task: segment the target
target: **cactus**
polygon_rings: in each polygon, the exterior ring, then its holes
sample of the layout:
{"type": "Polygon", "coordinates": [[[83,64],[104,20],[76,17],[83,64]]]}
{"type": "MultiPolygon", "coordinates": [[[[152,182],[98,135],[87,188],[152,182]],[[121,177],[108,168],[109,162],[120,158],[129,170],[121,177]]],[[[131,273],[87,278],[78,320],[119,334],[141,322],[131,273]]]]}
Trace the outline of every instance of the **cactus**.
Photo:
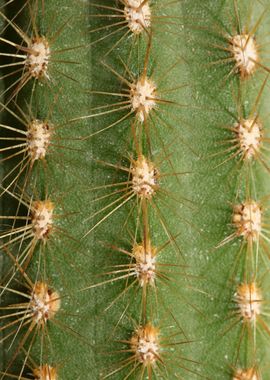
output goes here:
{"type": "Polygon", "coordinates": [[[269,198],[267,188],[268,161],[267,102],[269,66],[267,56],[269,14],[267,1],[217,0],[148,1],[144,0],[56,1],[28,0],[23,2],[9,1],[0,3],[2,75],[1,92],[1,154],[2,164],[1,207],[1,355],[0,378],[37,379],[220,379],[254,380],[268,378],[269,324],[267,291],[268,287],[269,244],[267,214],[269,198]]]}

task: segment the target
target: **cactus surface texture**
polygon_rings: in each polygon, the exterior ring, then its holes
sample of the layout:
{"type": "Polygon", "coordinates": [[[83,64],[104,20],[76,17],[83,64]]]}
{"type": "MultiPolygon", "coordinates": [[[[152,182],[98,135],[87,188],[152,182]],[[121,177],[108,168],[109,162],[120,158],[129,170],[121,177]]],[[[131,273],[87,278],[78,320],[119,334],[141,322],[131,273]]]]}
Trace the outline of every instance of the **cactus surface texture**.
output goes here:
{"type": "Polygon", "coordinates": [[[269,158],[270,146],[269,82],[270,66],[270,1],[264,0],[0,0],[0,180],[0,379],[43,380],[135,380],[174,379],[197,380],[270,380],[270,218],[269,158]]]}

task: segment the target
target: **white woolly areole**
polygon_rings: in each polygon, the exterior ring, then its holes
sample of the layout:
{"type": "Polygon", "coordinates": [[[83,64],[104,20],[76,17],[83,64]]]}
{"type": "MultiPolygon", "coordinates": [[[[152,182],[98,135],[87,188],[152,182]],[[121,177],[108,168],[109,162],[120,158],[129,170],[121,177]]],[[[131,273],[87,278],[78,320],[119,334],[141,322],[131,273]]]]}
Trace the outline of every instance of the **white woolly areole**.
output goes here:
{"type": "Polygon", "coordinates": [[[48,69],[48,65],[51,54],[50,48],[47,40],[43,37],[38,37],[33,39],[31,44],[28,48],[30,52],[28,53],[26,61],[26,65],[28,69],[31,76],[37,79],[43,76],[47,77],[49,80],[48,69]]]}
{"type": "Polygon", "coordinates": [[[52,132],[49,124],[41,120],[35,119],[28,125],[27,138],[28,150],[32,161],[43,159],[45,158],[49,144],[50,146],[52,132]]]}
{"type": "Polygon", "coordinates": [[[143,32],[143,30],[149,28],[151,25],[151,11],[149,3],[149,1],[144,2],[144,0],[125,0],[125,4],[124,11],[125,18],[128,23],[128,26],[132,33],[136,34],[137,35],[143,32]]]}
{"type": "Polygon", "coordinates": [[[238,137],[241,150],[245,159],[250,159],[254,157],[259,152],[261,144],[262,138],[262,126],[260,122],[255,119],[244,119],[239,123],[235,125],[237,137],[238,137]]]}
{"type": "Polygon", "coordinates": [[[253,74],[256,69],[256,63],[259,59],[257,45],[254,37],[248,34],[242,34],[233,36],[230,40],[232,54],[236,62],[236,66],[240,73],[242,77],[247,77],[253,74]]]}
{"type": "Polygon", "coordinates": [[[262,211],[261,207],[258,203],[253,200],[249,200],[239,205],[234,206],[233,221],[234,224],[237,229],[237,234],[240,236],[244,236],[245,240],[250,238],[254,241],[258,240],[261,232],[262,226],[262,211]]]}
{"type": "Polygon", "coordinates": [[[251,368],[246,370],[238,369],[237,369],[234,375],[233,380],[259,380],[259,377],[257,371],[253,368],[251,368]]]}
{"type": "Polygon", "coordinates": [[[158,185],[158,174],[157,170],[152,162],[147,160],[144,156],[139,156],[138,160],[134,161],[133,165],[131,169],[132,177],[132,187],[135,194],[142,198],[150,198],[153,196],[158,185]]]}
{"type": "Polygon", "coordinates": [[[151,110],[156,106],[156,87],[152,80],[146,77],[141,77],[136,83],[131,84],[130,95],[132,108],[136,113],[139,120],[143,123],[151,110]]]}
{"type": "Polygon", "coordinates": [[[34,315],[34,319],[36,323],[39,323],[41,320],[46,321],[47,321],[50,308],[49,305],[50,298],[49,295],[47,295],[43,298],[41,299],[38,294],[37,296],[35,293],[33,293],[31,303],[32,303],[31,308],[34,315]]]}
{"type": "Polygon", "coordinates": [[[236,293],[234,294],[234,298],[237,305],[242,318],[246,321],[255,321],[257,316],[261,314],[261,306],[263,301],[261,291],[253,281],[252,283],[248,284],[245,283],[238,286],[236,293]]]}
{"type": "Polygon", "coordinates": [[[156,360],[158,351],[159,351],[159,347],[155,339],[147,340],[144,338],[142,338],[139,340],[138,351],[141,357],[141,361],[144,362],[153,362],[156,360]]]}
{"type": "Polygon", "coordinates": [[[30,305],[31,310],[33,315],[32,319],[38,324],[45,324],[48,320],[53,318],[55,314],[60,308],[60,301],[58,293],[51,290],[46,283],[42,282],[37,282],[34,286],[31,296],[30,305]]]}
{"type": "Polygon", "coordinates": [[[148,284],[154,285],[156,276],[156,249],[150,246],[146,248],[142,245],[137,245],[133,248],[133,252],[136,262],[135,269],[135,273],[138,279],[141,287],[148,284]]]}
{"type": "Polygon", "coordinates": [[[32,229],[35,239],[40,240],[45,240],[50,232],[52,228],[53,224],[53,220],[54,204],[48,200],[46,201],[37,201],[33,202],[32,207],[32,211],[31,215],[32,221],[32,229]]]}
{"type": "Polygon", "coordinates": [[[160,349],[159,338],[159,330],[150,324],[147,325],[138,329],[131,339],[131,347],[135,354],[138,360],[145,365],[153,364],[158,358],[160,349]]]}

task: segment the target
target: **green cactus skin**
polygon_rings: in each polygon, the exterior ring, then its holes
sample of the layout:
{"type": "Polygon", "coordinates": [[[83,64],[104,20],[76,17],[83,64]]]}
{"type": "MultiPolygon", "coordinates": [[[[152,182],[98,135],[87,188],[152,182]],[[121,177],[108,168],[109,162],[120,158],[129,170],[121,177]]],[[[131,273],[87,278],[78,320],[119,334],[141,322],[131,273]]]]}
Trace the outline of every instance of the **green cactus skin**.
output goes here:
{"type": "MultiPolygon", "coordinates": [[[[129,37],[111,51],[119,35],[102,38],[108,31],[100,28],[114,20],[95,16],[112,11],[95,7],[90,2],[60,1],[43,3],[45,11],[39,10],[38,24],[43,33],[51,24],[53,29],[65,25],[55,42],[58,48],[82,47],[65,52],[65,60],[79,61],[81,65],[58,63],[59,69],[67,75],[57,75],[51,90],[45,85],[36,85],[33,101],[39,115],[44,116],[53,97],[57,95],[52,115],[55,124],[66,124],[60,131],[66,148],[61,156],[48,156],[48,169],[28,188],[43,197],[48,193],[57,204],[57,214],[62,215],[57,222],[64,232],[49,238],[42,259],[38,259],[40,250],[36,249],[26,274],[35,279],[40,261],[42,270],[39,278],[45,277],[62,297],[58,323],[48,323],[49,345],[44,344],[42,357],[39,337],[31,350],[31,357],[38,364],[39,358],[59,367],[59,379],[91,379],[106,378],[119,379],[148,377],[140,370],[132,372],[132,366],[113,373],[130,354],[122,341],[130,340],[134,326],[147,321],[162,326],[162,335],[176,344],[162,349],[167,372],[155,369],[153,378],[216,379],[232,379],[234,370],[258,366],[263,379],[268,379],[268,317],[262,313],[258,329],[265,334],[258,334],[255,354],[251,342],[246,336],[241,341],[241,323],[230,316],[237,284],[246,280],[263,279],[262,290],[266,301],[262,308],[267,308],[268,272],[268,259],[260,244],[258,268],[255,274],[254,263],[243,254],[236,260],[243,238],[236,238],[226,244],[221,243],[233,233],[231,204],[241,203],[249,197],[265,198],[265,217],[267,221],[267,170],[258,160],[251,164],[253,175],[246,177],[247,165],[237,168],[239,156],[227,161],[228,156],[220,142],[232,138],[232,132],[222,128],[232,125],[239,116],[239,103],[246,117],[250,114],[268,71],[261,67],[251,79],[239,80],[239,74],[228,75],[233,66],[229,63],[212,64],[229,56],[219,46],[229,47],[220,30],[235,32],[237,7],[242,27],[251,14],[251,26],[265,13],[255,34],[257,43],[266,43],[269,14],[266,1],[193,1],[169,2],[163,8],[158,1],[153,1],[154,20],[148,75],[152,74],[158,89],[176,89],[161,95],[170,102],[159,104],[150,123],[151,153],[144,129],[140,139],[143,153],[156,163],[164,155],[167,159],[159,167],[160,173],[189,173],[161,177],[159,186],[170,194],[156,192],[156,201],[163,215],[162,221],[149,201],[149,228],[152,244],[159,247],[173,237],[174,241],[164,247],[158,256],[158,263],[168,264],[168,281],[157,281],[157,304],[154,291],[148,294],[146,315],[141,316],[141,290],[126,292],[125,297],[117,298],[125,289],[126,281],[113,281],[115,265],[127,265],[130,261],[125,253],[117,252],[117,248],[131,252],[135,228],[139,224],[137,243],[143,238],[143,221],[137,207],[125,224],[131,205],[130,201],[87,234],[106,214],[107,210],[93,219],[88,219],[108,204],[108,198],[95,199],[110,194],[111,188],[96,189],[100,186],[126,181],[126,174],[101,162],[128,167],[130,157],[136,158],[136,148],[131,130],[133,117],[91,138],[83,138],[119,120],[122,112],[94,117],[95,107],[111,104],[116,98],[95,93],[99,91],[122,92],[123,86],[112,70],[126,77],[129,70],[136,77],[141,73],[148,41],[146,34],[135,45],[129,37]],[[56,24],[50,21],[57,12],[56,24]],[[172,336],[182,331],[185,335],[172,336]]],[[[258,111],[267,135],[267,95],[269,90],[267,81],[258,103],[258,111]]],[[[4,215],[12,215],[17,206],[17,201],[6,193],[2,202],[4,215]]],[[[7,372],[19,374],[26,353],[21,352],[7,372]]],[[[7,342],[3,342],[3,372],[7,367],[15,348],[9,351],[7,342]]],[[[30,100],[31,84],[18,94],[18,104],[25,108],[24,99],[30,100]]],[[[26,8],[18,18],[18,23],[25,27],[30,19],[26,8]]],[[[3,275],[12,263],[3,248],[3,275]]],[[[3,304],[10,302],[10,293],[4,292],[3,304]]],[[[262,64],[267,67],[267,54],[262,54],[262,64]]],[[[14,4],[6,6],[9,18],[14,4]]],[[[14,256],[18,247],[8,247],[14,256]]],[[[7,163],[3,170],[7,172],[12,164],[7,163]]],[[[108,5],[108,1],[102,0],[98,6],[108,5]]],[[[5,112],[4,119],[13,120],[5,112]]]]}

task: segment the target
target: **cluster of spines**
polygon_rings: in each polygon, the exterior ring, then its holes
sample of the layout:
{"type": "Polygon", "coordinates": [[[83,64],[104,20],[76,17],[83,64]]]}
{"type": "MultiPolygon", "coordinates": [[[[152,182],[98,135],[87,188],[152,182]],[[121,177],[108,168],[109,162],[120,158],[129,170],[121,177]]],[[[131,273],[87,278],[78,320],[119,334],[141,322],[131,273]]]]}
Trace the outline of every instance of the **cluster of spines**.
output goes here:
{"type": "Polygon", "coordinates": [[[62,307],[60,293],[52,286],[47,274],[48,248],[55,238],[62,244],[61,234],[66,235],[59,223],[61,212],[56,194],[50,195],[50,175],[47,163],[53,156],[52,152],[65,147],[60,142],[61,138],[57,133],[58,126],[52,122],[56,99],[59,95],[55,90],[54,84],[58,81],[59,70],[53,71],[55,63],[61,64],[60,53],[69,49],[60,50],[54,49],[55,42],[64,25],[52,35],[43,35],[40,31],[38,18],[45,4],[38,0],[34,0],[16,4],[7,3],[0,10],[0,15],[4,23],[0,38],[2,47],[1,56],[6,61],[1,67],[3,74],[1,78],[6,83],[6,89],[1,93],[2,101],[0,106],[2,119],[1,132],[1,162],[5,163],[3,177],[1,181],[1,196],[4,200],[0,239],[5,271],[1,279],[1,337],[0,342],[6,349],[7,356],[1,366],[0,378],[32,378],[40,380],[57,380],[59,367],[51,356],[52,347],[48,333],[48,325],[54,322],[62,326],[57,319],[62,307]],[[30,23],[27,28],[18,24],[23,13],[30,23]],[[46,98],[49,94],[53,96],[50,106],[46,108],[46,98]],[[15,5],[15,14],[5,15],[11,11],[15,5]],[[37,117],[46,111],[46,118],[37,117]]]}
{"type": "MultiPolygon", "coordinates": [[[[125,252],[132,260],[132,264],[124,268],[129,272],[122,277],[135,276],[139,286],[143,289],[142,296],[145,300],[138,319],[140,323],[135,327],[134,332],[127,343],[133,356],[126,364],[136,363],[128,375],[131,375],[141,367],[142,378],[147,371],[150,377],[161,357],[162,346],[159,329],[154,324],[148,311],[148,299],[146,295],[148,287],[155,286],[158,275],[158,258],[159,248],[153,246],[150,237],[153,233],[149,217],[149,207],[151,200],[159,190],[162,175],[154,163],[152,152],[155,148],[151,140],[147,123],[153,109],[164,101],[158,97],[158,91],[154,82],[145,75],[129,87],[127,107],[134,116],[135,122],[131,123],[134,150],[129,167],[122,167],[129,177],[125,184],[129,187],[129,196],[124,201],[134,198],[138,199],[137,219],[142,229],[142,239],[138,243],[135,239],[131,252],[125,252]]],[[[256,380],[259,376],[256,343],[256,331],[259,325],[268,333],[268,328],[263,317],[265,299],[258,278],[258,267],[262,260],[263,250],[267,248],[268,239],[263,226],[264,205],[254,197],[254,184],[250,185],[254,178],[250,171],[252,160],[259,160],[268,171],[267,163],[262,155],[262,144],[265,139],[262,119],[257,116],[257,106],[262,96],[267,77],[254,104],[254,108],[248,117],[239,114],[235,124],[228,127],[233,134],[231,141],[233,145],[226,153],[234,149],[233,154],[229,159],[240,156],[248,173],[243,201],[234,204],[232,221],[234,233],[219,244],[221,246],[239,236],[244,242],[243,249],[246,249],[244,274],[231,299],[235,303],[237,319],[253,334],[251,355],[251,361],[242,365],[238,360],[241,355],[238,351],[233,378],[239,380],[256,380]]],[[[268,68],[260,61],[256,41],[253,36],[259,24],[251,31],[240,29],[238,34],[227,38],[228,45],[223,49],[231,55],[225,61],[235,63],[226,80],[232,74],[239,75],[246,84],[251,76],[256,75],[258,69],[268,73],[268,68]]],[[[49,200],[37,200],[32,203],[32,197],[25,199],[26,181],[22,185],[24,196],[16,192],[22,189],[14,185],[18,178],[13,181],[7,177],[2,192],[16,199],[30,210],[25,218],[31,223],[27,230],[31,239],[33,235],[35,243],[46,240],[50,234],[53,227],[54,204],[49,200]]],[[[22,274],[26,281],[36,292],[31,293],[31,309],[35,315],[34,323],[45,322],[53,317],[60,306],[59,296],[42,282],[32,283],[25,271],[33,253],[14,258],[9,245],[5,243],[2,247],[14,262],[13,267],[22,274]],[[48,309],[48,303],[53,306],[48,309]]],[[[149,53],[152,39],[151,22],[151,9],[147,1],[133,0],[124,0],[121,6],[120,19],[129,34],[135,34],[137,39],[142,34],[147,35],[149,53]]],[[[23,150],[27,145],[30,169],[36,160],[43,158],[51,141],[50,125],[42,123],[38,119],[34,119],[28,130],[23,132],[21,138],[23,150]]],[[[36,58],[35,54],[28,54],[24,63],[33,71],[32,77],[38,79],[41,68],[46,70],[51,52],[49,46],[41,39],[34,39],[35,46],[42,49],[42,62],[36,58]]],[[[34,377],[46,379],[51,368],[47,363],[36,370],[34,377]]],[[[21,85],[30,80],[28,71],[21,85]]],[[[10,107],[10,103],[14,97],[14,92],[4,108],[10,107]]],[[[168,239],[174,241],[173,237],[168,231],[168,239]]],[[[54,380],[54,370],[48,375],[54,380]]],[[[28,182],[30,175],[27,169],[26,177],[28,182]]],[[[239,345],[241,351],[243,345],[241,341],[239,345]]],[[[103,8],[96,3],[97,8],[103,8]]],[[[242,193],[238,188],[236,193],[242,193]]],[[[112,371],[107,377],[116,372],[112,371]]],[[[8,125],[3,128],[10,129],[8,125]]],[[[2,287],[9,289],[7,285],[2,287]]],[[[235,6],[237,10],[237,0],[235,6]]],[[[11,239],[13,244],[13,234],[11,239]]]]}
{"type": "MultiPolygon", "coordinates": [[[[54,38],[48,38],[38,32],[38,14],[40,10],[40,1],[26,1],[15,16],[7,17],[1,7],[1,15],[7,26],[23,41],[19,42],[1,36],[1,41],[16,52],[0,53],[10,60],[15,59],[16,63],[10,62],[2,66],[2,70],[10,70],[2,79],[18,74],[18,79],[11,83],[2,94],[6,99],[1,106],[1,110],[23,125],[23,129],[7,124],[2,124],[2,129],[12,135],[9,139],[16,144],[1,148],[2,154],[9,153],[2,160],[11,162],[18,157],[19,161],[3,176],[2,195],[19,203],[13,216],[2,216],[3,220],[11,220],[12,227],[1,234],[1,247],[12,264],[11,268],[2,280],[1,292],[19,296],[26,300],[4,306],[5,313],[1,319],[14,318],[13,322],[5,324],[0,328],[3,332],[11,326],[20,325],[4,337],[1,342],[14,336],[11,345],[13,349],[18,334],[19,340],[10,359],[2,373],[2,377],[17,377],[11,372],[15,360],[21,353],[25,355],[18,379],[23,375],[27,366],[31,371],[31,376],[40,380],[57,378],[57,369],[49,364],[42,362],[44,353],[40,353],[41,361],[37,366],[31,356],[31,350],[36,336],[41,333],[41,343],[47,333],[47,324],[54,319],[61,306],[61,296],[51,288],[46,280],[47,247],[54,232],[62,230],[57,225],[57,207],[45,191],[45,198],[37,199],[37,183],[44,183],[47,188],[47,157],[52,147],[58,148],[57,140],[54,140],[57,127],[51,121],[51,109],[54,105],[55,100],[49,109],[47,119],[42,120],[36,116],[32,108],[39,81],[44,80],[51,90],[51,80],[55,78],[50,71],[54,62],[62,63],[54,55],[60,51],[53,51],[54,38]],[[25,33],[17,23],[17,15],[26,10],[30,12],[32,33],[25,33]],[[28,90],[32,83],[30,102],[25,109],[21,100],[24,90],[28,90]],[[38,254],[39,249],[37,271],[32,281],[28,270],[38,254]],[[26,290],[19,291],[12,287],[18,277],[22,277],[26,290]],[[13,71],[13,66],[20,68],[13,71]]],[[[142,292],[142,305],[140,313],[136,317],[138,325],[134,326],[134,331],[127,343],[132,354],[126,365],[134,364],[128,376],[139,372],[142,379],[146,374],[150,379],[154,372],[167,372],[163,357],[163,352],[179,344],[187,343],[186,339],[180,342],[170,342],[170,337],[162,336],[148,305],[148,298],[156,298],[154,293],[149,297],[149,287],[156,289],[156,279],[168,281],[167,273],[162,267],[170,264],[158,264],[158,257],[161,250],[169,243],[175,244],[175,236],[169,231],[157,206],[154,207],[168,241],[159,247],[152,246],[151,238],[153,234],[149,214],[149,208],[153,199],[160,189],[160,178],[167,176],[177,177],[180,173],[160,173],[153,159],[154,144],[151,139],[153,119],[151,115],[158,106],[173,103],[161,97],[155,83],[148,75],[154,21],[155,17],[151,12],[150,1],[134,0],[125,0],[120,7],[125,26],[136,39],[146,37],[147,45],[143,70],[137,78],[129,82],[120,78],[128,87],[128,91],[124,95],[129,99],[124,104],[123,109],[130,109],[128,116],[134,115],[131,125],[132,145],[133,150],[128,167],[120,167],[129,177],[125,184],[128,188],[128,194],[121,206],[132,198],[136,199],[135,209],[137,228],[141,230],[141,239],[134,238],[131,252],[124,252],[133,259],[131,265],[117,271],[129,273],[120,277],[127,278],[133,276],[142,292]]],[[[74,118],[71,122],[96,117],[92,113],[85,117],[74,118]]],[[[86,232],[85,237],[102,222],[104,218],[91,229],[86,232]]],[[[167,152],[163,142],[164,156],[161,161],[167,160],[167,152]]],[[[113,7],[102,8],[117,11],[119,3],[113,7]]],[[[110,378],[119,368],[105,376],[110,378]]],[[[42,13],[46,5],[42,1],[42,13]]],[[[183,364],[178,367],[188,370],[183,364]]],[[[169,157],[169,167],[173,168],[169,157]]]]}
{"type": "MultiPolygon", "coordinates": [[[[230,329],[236,325],[241,326],[241,331],[239,341],[237,345],[235,359],[230,376],[235,379],[244,380],[257,379],[261,377],[259,366],[261,353],[258,349],[257,339],[256,335],[259,328],[268,335],[269,331],[265,318],[267,318],[266,301],[261,288],[260,277],[261,269],[265,262],[265,252],[268,256],[268,247],[267,224],[263,221],[264,209],[263,203],[267,201],[268,196],[261,202],[256,199],[256,187],[253,162],[258,161],[269,173],[265,145],[268,141],[263,121],[258,111],[267,84],[269,69],[261,56],[261,46],[256,38],[257,33],[265,15],[266,8],[250,28],[241,26],[237,0],[230,2],[234,9],[236,22],[236,28],[230,33],[226,32],[221,36],[225,42],[224,46],[214,45],[224,52],[226,57],[214,62],[215,65],[232,64],[228,73],[222,82],[222,87],[234,77],[239,78],[237,113],[234,117],[234,123],[224,128],[231,132],[230,139],[221,142],[228,145],[224,151],[226,157],[221,164],[231,161],[237,161],[236,169],[242,168],[240,174],[236,176],[237,170],[233,171],[236,188],[236,200],[232,210],[232,224],[235,231],[220,243],[219,247],[224,245],[238,237],[243,240],[240,251],[235,257],[234,278],[239,283],[235,287],[231,300],[235,308],[231,316],[237,320],[228,328],[230,329]],[[256,76],[259,71],[265,75],[260,88],[253,102],[253,107],[247,112],[245,108],[248,103],[242,88],[247,88],[252,76],[256,76]],[[247,337],[248,347],[245,351],[244,344],[247,337]],[[246,350],[249,356],[244,360],[246,350]]],[[[145,207],[147,217],[142,217],[144,229],[149,232],[147,207],[145,207]]],[[[150,113],[153,106],[156,89],[151,87],[152,94],[149,104],[150,113]]],[[[137,152],[142,153],[142,144],[136,133],[136,142],[137,152]]],[[[139,121],[144,124],[147,120],[145,113],[139,113],[139,121]]],[[[149,199],[152,195],[148,186],[143,190],[149,199]]],[[[132,108],[136,115],[136,105],[139,101],[135,96],[132,108]]],[[[140,188],[140,181],[135,180],[133,190],[140,188]]],[[[153,262],[147,262],[148,268],[153,268],[153,262]]],[[[134,165],[129,173],[134,174],[134,165]]],[[[228,114],[232,115],[232,111],[228,109],[228,114]]]]}
{"type": "MultiPolygon", "coordinates": [[[[156,376],[177,377],[178,369],[183,369],[189,373],[198,374],[187,367],[185,361],[189,359],[178,355],[179,363],[172,364],[172,357],[167,364],[166,359],[169,350],[175,351],[177,345],[188,343],[185,333],[179,327],[177,319],[165,301],[160,302],[158,291],[159,282],[167,283],[169,279],[169,269],[171,265],[159,262],[160,251],[170,243],[172,255],[180,254],[175,235],[171,232],[160,208],[156,205],[155,198],[169,194],[161,181],[165,177],[177,178],[181,173],[174,172],[172,161],[163,134],[160,139],[158,128],[168,126],[159,113],[158,108],[164,106],[169,110],[182,105],[163,97],[166,92],[159,91],[159,85],[151,74],[152,45],[155,40],[155,21],[164,17],[164,24],[174,16],[158,16],[152,13],[152,2],[143,0],[125,0],[120,3],[109,6],[94,3],[92,8],[100,10],[93,17],[112,19],[112,23],[105,23],[104,27],[94,28],[91,32],[105,32],[98,38],[94,39],[94,44],[112,36],[117,32],[123,33],[116,42],[111,44],[114,48],[122,43],[127,34],[132,34],[129,43],[135,44],[128,48],[129,56],[121,60],[124,70],[122,75],[103,60],[103,65],[119,79],[124,88],[119,92],[112,90],[111,92],[97,91],[98,94],[112,96],[113,102],[97,108],[85,118],[93,118],[120,111],[127,112],[114,122],[91,134],[88,138],[121,124],[127,119],[129,124],[130,146],[132,150],[127,152],[129,160],[128,165],[113,164],[102,161],[102,164],[119,170],[126,174],[126,178],[123,182],[97,187],[93,190],[117,188],[108,195],[100,196],[98,200],[115,194],[116,198],[100,210],[105,212],[105,216],[100,218],[84,235],[87,236],[113,214],[128,203],[133,203],[128,211],[129,219],[131,215],[135,216],[135,226],[132,234],[132,247],[130,251],[119,248],[114,243],[108,242],[109,248],[121,252],[131,260],[128,264],[115,265],[115,270],[104,274],[114,277],[86,287],[85,290],[122,280],[126,287],[119,296],[124,295],[133,287],[138,286],[132,297],[139,306],[132,315],[134,331],[128,340],[119,340],[127,346],[119,352],[126,352],[129,356],[116,365],[115,369],[104,376],[108,378],[118,373],[126,379],[134,376],[142,379],[146,377],[150,379],[156,376]],[[162,308],[164,313],[173,316],[172,320],[178,331],[168,337],[160,331],[158,324],[162,308]],[[168,241],[158,248],[152,244],[152,237],[156,235],[155,230],[157,225],[152,217],[159,221],[162,232],[168,241]],[[140,39],[144,47],[143,62],[139,62],[138,74],[132,74],[133,66],[129,67],[131,61],[137,61],[136,51],[140,39]],[[167,162],[169,173],[163,173],[155,162],[167,162]],[[158,151],[154,135],[160,144],[163,158],[156,159],[154,152],[158,151]],[[179,342],[173,338],[179,335],[185,338],[179,342]],[[128,375],[121,375],[124,370],[128,375]],[[172,365],[173,371],[168,368],[172,365]],[[119,97],[119,102],[114,101],[119,97]]],[[[164,80],[168,74],[180,61],[176,53],[176,62],[164,72],[160,79],[164,80]]],[[[127,305],[120,314],[119,324],[131,303],[126,297],[127,305]]],[[[177,91],[182,85],[166,91],[167,93],[177,91]]],[[[130,227],[122,229],[122,235],[129,232],[130,227]]],[[[105,55],[106,58],[111,55],[113,49],[109,49],[105,55]]],[[[100,214],[99,210],[87,220],[100,214]]],[[[181,218],[179,209],[174,211],[181,218]]],[[[155,72],[157,77],[163,73],[155,72]]],[[[117,297],[106,310],[119,298],[117,297]]],[[[127,227],[127,220],[123,226],[127,227]]],[[[187,275],[183,272],[183,279],[187,275]]]]}
{"type": "MultiPolygon", "coordinates": [[[[134,239],[132,250],[130,254],[132,261],[122,273],[128,272],[127,276],[135,277],[138,284],[141,289],[141,309],[135,318],[138,322],[131,336],[126,342],[130,358],[117,368],[117,372],[129,367],[127,378],[140,372],[140,378],[144,378],[146,373],[151,379],[156,367],[160,366],[163,361],[162,356],[162,346],[159,329],[156,323],[148,313],[148,299],[149,287],[155,287],[158,274],[158,252],[156,247],[152,246],[150,235],[151,231],[148,212],[149,203],[159,189],[159,172],[149,155],[143,148],[145,139],[145,126],[152,109],[156,107],[156,85],[147,75],[150,56],[150,51],[152,35],[151,26],[151,10],[149,1],[132,1],[126,0],[123,4],[124,23],[127,23],[128,32],[137,37],[142,38],[141,34],[145,34],[148,40],[146,56],[143,71],[129,86],[129,97],[130,107],[134,115],[132,122],[132,135],[133,141],[131,145],[135,151],[130,153],[130,166],[127,170],[129,174],[128,194],[137,199],[138,224],[142,230],[143,240],[138,242],[134,239]]],[[[105,377],[115,374],[115,370],[105,377]]]]}
{"type": "MultiPolygon", "coordinates": [[[[261,350],[262,345],[257,342],[264,335],[269,336],[268,317],[266,304],[267,300],[263,285],[268,276],[268,264],[266,260],[269,242],[265,214],[268,196],[258,200],[259,181],[257,161],[269,173],[266,151],[267,137],[266,123],[260,113],[260,108],[267,86],[269,69],[261,54],[261,48],[258,33],[267,9],[263,9],[261,13],[253,18],[254,26],[249,26],[241,19],[239,2],[235,0],[230,4],[234,10],[236,26],[233,32],[225,34],[225,44],[217,47],[227,55],[213,64],[230,64],[231,68],[221,86],[228,83],[231,89],[237,87],[236,113],[234,124],[225,127],[232,135],[221,143],[227,146],[221,153],[227,155],[217,167],[231,161],[237,166],[232,175],[235,193],[235,197],[231,204],[231,225],[233,232],[224,239],[216,248],[228,247],[228,243],[234,242],[237,238],[241,241],[239,251],[233,246],[235,257],[230,279],[233,284],[233,291],[230,302],[233,309],[228,317],[233,320],[226,329],[226,333],[238,325],[240,331],[235,349],[231,375],[234,380],[242,380],[247,379],[254,380],[261,379],[262,373],[261,369],[263,361],[262,357],[267,350],[261,350]],[[260,79],[260,72],[262,76],[262,82],[252,103],[247,97],[249,90],[253,85],[253,77],[260,79]]],[[[255,7],[262,8],[258,1],[255,7]]],[[[250,21],[253,15],[248,15],[250,21]]]]}

